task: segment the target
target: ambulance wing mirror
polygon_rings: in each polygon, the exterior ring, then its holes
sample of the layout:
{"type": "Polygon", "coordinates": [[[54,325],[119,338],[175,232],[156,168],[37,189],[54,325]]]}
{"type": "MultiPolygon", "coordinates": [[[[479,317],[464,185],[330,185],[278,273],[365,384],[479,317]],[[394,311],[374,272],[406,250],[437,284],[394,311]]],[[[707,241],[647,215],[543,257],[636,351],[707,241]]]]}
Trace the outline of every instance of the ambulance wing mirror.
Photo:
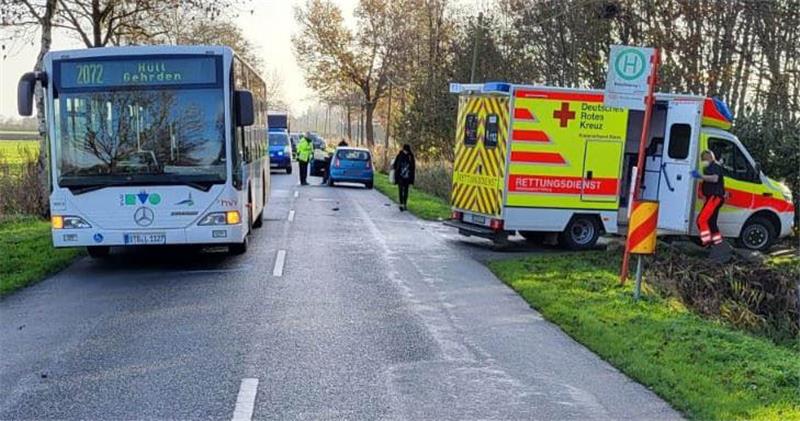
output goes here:
{"type": "Polygon", "coordinates": [[[236,126],[243,127],[254,125],[254,105],[253,96],[251,92],[247,90],[236,90],[234,95],[236,111],[236,126]]]}
{"type": "Polygon", "coordinates": [[[44,88],[47,80],[46,74],[43,72],[26,72],[20,79],[18,85],[18,98],[17,96],[18,113],[22,116],[31,116],[33,111],[33,107],[34,93],[37,81],[41,81],[44,88]]]}

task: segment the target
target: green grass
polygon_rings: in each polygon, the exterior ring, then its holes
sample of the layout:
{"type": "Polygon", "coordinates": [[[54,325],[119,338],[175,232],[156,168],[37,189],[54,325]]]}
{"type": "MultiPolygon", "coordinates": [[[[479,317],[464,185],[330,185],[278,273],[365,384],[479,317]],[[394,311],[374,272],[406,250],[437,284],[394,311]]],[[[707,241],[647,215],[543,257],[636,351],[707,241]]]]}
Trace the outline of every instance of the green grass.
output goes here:
{"type": "Polygon", "coordinates": [[[0,274],[0,296],[6,295],[18,289],[36,282],[65,267],[70,263],[82,252],[78,249],[57,249],[52,246],[50,226],[48,222],[32,218],[19,218],[0,222],[0,274]]]}
{"type": "Polygon", "coordinates": [[[619,260],[604,252],[590,252],[543,256],[492,262],[489,267],[546,318],[560,326],[564,331],[631,377],[650,388],[690,418],[707,420],[751,419],[800,420],[800,354],[794,349],[777,345],[765,338],[756,337],[699,317],[685,309],[680,303],[649,295],[638,302],[633,301],[631,283],[620,288],[617,275],[619,260]]]}
{"type": "MultiPolygon", "coordinates": [[[[413,214],[423,219],[430,220],[449,219],[451,212],[450,205],[445,200],[419,190],[412,186],[409,191],[408,210],[413,214]]],[[[390,183],[387,175],[376,172],[374,176],[374,187],[389,198],[396,203],[398,202],[398,187],[390,183]]]]}
{"type": "Polygon", "coordinates": [[[4,162],[8,164],[23,164],[30,157],[36,157],[38,153],[38,141],[34,140],[0,140],[0,162],[4,162]]]}

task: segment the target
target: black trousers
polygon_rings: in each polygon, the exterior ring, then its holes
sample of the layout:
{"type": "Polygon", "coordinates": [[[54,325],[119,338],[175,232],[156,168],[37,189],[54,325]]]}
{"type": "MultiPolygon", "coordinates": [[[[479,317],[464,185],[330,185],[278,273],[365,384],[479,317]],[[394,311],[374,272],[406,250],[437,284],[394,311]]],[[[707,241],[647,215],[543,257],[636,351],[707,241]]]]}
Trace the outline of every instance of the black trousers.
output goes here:
{"type": "Polygon", "coordinates": [[[399,181],[397,185],[398,185],[399,193],[399,201],[401,205],[407,205],[409,189],[410,184],[399,181]]]}
{"type": "Polygon", "coordinates": [[[298,161],[299,167],[299,171],[300,183],[303,185],[307,184],[308,164],[308,162],[298,161]]]}

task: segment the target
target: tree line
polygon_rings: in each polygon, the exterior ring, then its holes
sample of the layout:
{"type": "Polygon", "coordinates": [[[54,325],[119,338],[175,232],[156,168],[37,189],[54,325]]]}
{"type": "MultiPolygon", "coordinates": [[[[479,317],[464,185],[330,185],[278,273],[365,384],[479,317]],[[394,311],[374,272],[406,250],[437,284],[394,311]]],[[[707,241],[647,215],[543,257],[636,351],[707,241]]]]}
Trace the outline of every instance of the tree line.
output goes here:
{"type": "Polygon", "coordinates": [[[354,13],[355,28],[346,25],[342,10],[331,0],[307,0],[295,10],[300,30],[294,40],[295,53],[312,88],[316,89],[328,104],[366,113],[367,144],[379,143],[372,135],[372,119],[392,129],[395,142],[413,144],[431,159],[452,159],[457,98],[447,93],[449,83],[495,81],[603,89],[610,44],[621,44],[660,47],[663,56],[658,91],[714,96],[724,100],[735,114],[734,130],[769,175],[786,180],[797,197],[800,183],[800,0],[495,0],[476,10],[453,0],[360,0],[354,13]]]}

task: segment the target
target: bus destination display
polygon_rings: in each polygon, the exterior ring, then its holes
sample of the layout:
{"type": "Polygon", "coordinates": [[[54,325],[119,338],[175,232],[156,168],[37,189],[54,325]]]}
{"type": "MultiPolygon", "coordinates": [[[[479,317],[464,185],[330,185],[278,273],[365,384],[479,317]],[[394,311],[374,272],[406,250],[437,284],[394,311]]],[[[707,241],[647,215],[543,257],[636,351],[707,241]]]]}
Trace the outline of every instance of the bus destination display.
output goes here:
{"type": "Polygon", "coordinates": [[[178,85],[213,84],[217,82],[217,69],[215,57],[192,57],[190,58],[174,58],[154,59],[150,58],[115,60],[104,59],[98,60],[64,61],[60,63],[60,86],[67,89],[80,88],[115,87],[150,85],[178,85]]]}

